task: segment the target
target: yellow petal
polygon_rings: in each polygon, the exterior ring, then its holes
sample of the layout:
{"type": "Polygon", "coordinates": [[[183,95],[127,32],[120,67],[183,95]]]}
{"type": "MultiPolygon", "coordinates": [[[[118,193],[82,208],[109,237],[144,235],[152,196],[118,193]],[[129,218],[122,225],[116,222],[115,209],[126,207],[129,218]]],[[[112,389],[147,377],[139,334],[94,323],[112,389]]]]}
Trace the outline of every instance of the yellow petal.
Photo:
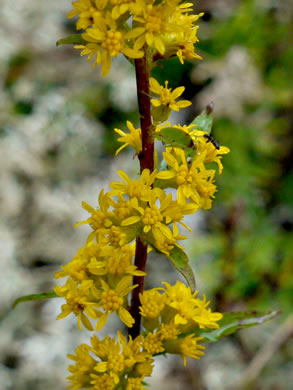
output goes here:
{"type": "Polygon", "coordinates": [[[58,315],[56,319],[58,320],[62,319],[66,317],[70,314],[71,314],[71,311],[70,310],[66,311],[68,310],[64,311],[58,315]]]}
{"type": "Polygon", "coordinates": [[[220,154],[226,154],[230,152],[230,149],[228,147],[222,146],[221,146],[219,151],[217,152],[220,154]]]}
{"type": "Polygon", "coordinates": [[[87,211],[92,214],[93,213],[95,212],[95,209],[91,206],[85,202],[83,200],[82,202],[82,207],[87,211]]]}
{"type": "Polygon", "coordinates": [[[154,39],[155,46],[159,52],[159,53],[163,55],[165,52],[165,47],[163,42],[159,36],[156,36],[154,39]]]}
{"type": "Polygon", "coordinates": [[[96,29],[92,28],[91,29],[87,29],[87,32],[88,36],[98,41],[103,41],[105,38],[105,33],[102,32],[96,29]]]}
{"type": "Polygon", "coordinates": [[[147,32],[145,35],[145,39],[149,47],[150,46],[153,44],[154,38],[153,33],[147,32]]]}
{"type": "Polygon", "coordinates": [[[177,101],[177,106],[180,108],[184,108],[189,106],[193,104],[189,101],[187,100],[182,100],[178,102],[177,101]]]}
{"type": "Polygon", "coordinates": [[[93,368],[98,372],[105,372],[107,371],[107,367],[108,363],[106,362],[100,362],[93,368]]]}
{"type": "Polygon", "coordinates": [[[174,156],[173,156],[169,153],[164,152],[163,155],[164,159],[167,163],[170,166],[176,169],[178,169],[178,163],[174,156]]]}
{"type": "Polygon", "coordinates": [[[85,308],[85,312],[90,318],[94,319],[97,319],[97,313],[92,307],[88,306],[85,308]]]}
{"type": "Polygon", "coordinates": [[[99,319],[96,325],[96,331],[98,331],[104,327],[107,321],[108,317],[108,313],[103,313],[99,319]]]}
{"type": "Polygon", "coordinates": [[[145,36],[143,35],[141,36],[135,41],[134,46],[134,50],[138,50],[142,48],[144,46],[145,42],[145,36]]]}
{"type": "Polygon", "coordinates": [[[142,58],[144,56],[144,52],[129,48],[124,48],[124,49],[120,51],[127,56],[127,57],[136,59],[138,58],[142,58]]]}
{"type": "Polygon", "coordinates": [[[104,51],[102,54],[102,76],[105,77],[108,73],[110,69],[111,65],[111,56],[107,53],[109,52],[104,51]]]}
{"type": "Polygon", "coordinates": [[[71,19],[73,17],[77,14],[78,14],[78,11],[77,10],[73,10],[71,11],[67,14],[67,18],[71,19]]]}
{"type": "Polygon", "coordinates": [[[125,39],[131,39],[136,38],[142,34],[144,33],[145,29],[144,27],[139,27],[135,28],[131,30],[126,34],[125,35],[125,39]]]}
{"type": "Polygon", "coordinates": [[[128,275],[128,276],[123,277],[118,283],[116,286],[115,290],[120,294],[123,294],[127,288],[131,285],[132,281],[132,276],[128,275]]]}
{"type": "Polygon", "coordinates": [[[93,328],[89,320],[85,315],[83,312],[81,315],[81,320],[86,329],[90,330],[91,332],[93,329],[93,328]]]}
{"type": "Polygon", "coordinates": [[[117,172],[122,179],[123,180],[127,183],[129,184],[131,181],[129,177],[124,171],[120,170],[117,171],[117,172]]]}
{"type": "Polygon", "coordinates": [[[177,87],[177,88],[173,90],[172,95],[173,98],[176,99],[184,92],[185,88],[186,87],[180,86],[182,87],[177,87]]]}
{"type": "Polygon", "coordinates": [[[159,95],[160,95],[161,91],[161,87],[157,80],[151,77],[149,80],[150,84],[150,90],[155,93],[159,95]]]}
{"type": "Polygon", "coordinates": [[[122,221],[121,226],[128,226],[136,223],[140,221],[141,219],[141,217],[139,216],[131,216],[133,217],[126,218],[126,219],[122,221]]]}
{"type": "Polygon", "coordinates": [[[133,325],[135,321],[131,314],[124,308],[122,307],[120,307],[118,313],[121,320],[128,328],[131,328],[133,325]]]}
{"type": "Polygon", "coordinates": [[[162,171],[157,174],[157,179],[161,179],[166,180],[174,178],[176,176],[176,172],[174,171],[162,171]]]}

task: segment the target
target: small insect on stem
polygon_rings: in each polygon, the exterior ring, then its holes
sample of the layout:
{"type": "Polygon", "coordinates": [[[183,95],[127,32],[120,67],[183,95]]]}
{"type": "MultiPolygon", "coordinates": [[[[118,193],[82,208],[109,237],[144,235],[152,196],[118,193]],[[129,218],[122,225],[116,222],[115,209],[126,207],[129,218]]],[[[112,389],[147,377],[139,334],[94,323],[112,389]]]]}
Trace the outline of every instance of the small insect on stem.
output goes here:
{"type": "Polygon", "coordinates": [[[220,147],[219,143],[215,140],[214,139],[210,134],[205,134],[204,137],[208,140],[205,142],[211,142],[216,149],[219,150],[220,148],[220,147]]]}

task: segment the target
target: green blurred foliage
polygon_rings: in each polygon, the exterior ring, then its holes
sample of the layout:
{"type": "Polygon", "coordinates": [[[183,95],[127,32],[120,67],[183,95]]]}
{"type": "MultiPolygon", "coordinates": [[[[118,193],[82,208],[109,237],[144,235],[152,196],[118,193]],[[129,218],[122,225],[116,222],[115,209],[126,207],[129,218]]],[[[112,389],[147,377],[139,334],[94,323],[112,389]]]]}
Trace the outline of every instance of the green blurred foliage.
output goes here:
{"type": "MultiPolygon", "coordinates": [[[[227,117],[217,117],[214,122],[213,137],[231,149],[231,153],[223,158],[224,172],[217,181],[218,189],[213,209],[205,213],[206,219],[205,231],[198,234],[191,255],[192,261],[196,264],[200,279],[207,287],[210,297],[214,296],[217,309],[225,311],[241,305],[265,310],[281,308],[286,314],[292,311],[293,279],[293,165],[292,157],[293,149],[293,72],[292,25],[289,17],[285,18],[279,11],[279,3],[275,2],[271,7],[260,7],[257,1],[247,0],[238,3],[233,11],[223,19],[214,15],[210,15],[206,28],[212,31],[207,39],[202,35],[199,47],[203,57],[222,59],[235,44],[246,49],[261,75],[264,91],[260,103],[245,106],[245,116],[237,121],[227,117]],[[260,121],[253,119],[265,115],[272,120],[260,121]]],[[[289,3],[289,12],[293,12],[289,3]]]]}

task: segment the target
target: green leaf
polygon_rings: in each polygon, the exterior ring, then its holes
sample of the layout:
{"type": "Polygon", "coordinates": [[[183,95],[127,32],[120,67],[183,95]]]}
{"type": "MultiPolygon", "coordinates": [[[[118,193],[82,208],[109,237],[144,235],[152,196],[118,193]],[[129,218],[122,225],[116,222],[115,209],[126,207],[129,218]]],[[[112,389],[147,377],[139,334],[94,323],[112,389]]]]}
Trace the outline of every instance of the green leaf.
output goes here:
{"type": "Polygon", "coordinates": [[[184,251],[178,247],[174,246],[174,247],[170,252],[169,256],[166,256],[170,259],[174,266],[182,275],[186,280],[192,291],[193,292],[195,291],[196,287],[196,283],[194,275],[192,269],[188,263],[188,258],[184,251]]]}
{"type": "Polygon", "coordinates": [[[166,127],[168,128],[161,129],[160,132],[156,132],[153,134],[154,138],[161,141],[165,143],[165,146],[176,147],[180,148],[184,150],[187,156],[192,157],[194,157],[196,152],[196,146],[193,141],[190,135],[182,130],[176,128],[170,127],[166,127]]]}
{"type": "MultiPolygon", "coordinates": [[[[220,328],[211,331],[207,330],[198,330],[197,328],[196,334],[204,338],[203,342],[215,342],[222,338],[222,337],[230,335],[235,332],[239,329],[246,328],[262,324],[267,321],[272,319],[280,313],[279,311],[265,312],[258,312],[254,311],[252,312],[240,312],[224,313],[222,320],[219,321],[220,328]]],[[[194,333],[193,331],[188,333],[194,333]]]]}
{"type": "Polygon", "coordinates": [[[43,300],[53,298],[61,298],[54,292],[56,291],[49,291],[47,292],[40,293],[38,294],[34,294],[23,296],[15,300],[12,306],[12,310],[13,309],[20,303],[28,301],[32,301],[43,300]]]}
{"type": "Polygon", "coordinates": [[[71,35],[67,37],[59,39],[56,43],[56,46],[59,46],[69,44],[86,44],[87,42],[82,38],[82,34],[74,34],[76,35],[71,35]]]}
{"type": "Polygon", "coordinates": [[[192,122],[192,124],[194,124],[197,126],[196,129],[199,130],[207,132],[209,134],[210,134],[212,129],[213,119],[212,114],[211,116],[213,106],[211,104],[207,106],[205,110],[201,112],[201,114],[196,117],[192,122]]]}

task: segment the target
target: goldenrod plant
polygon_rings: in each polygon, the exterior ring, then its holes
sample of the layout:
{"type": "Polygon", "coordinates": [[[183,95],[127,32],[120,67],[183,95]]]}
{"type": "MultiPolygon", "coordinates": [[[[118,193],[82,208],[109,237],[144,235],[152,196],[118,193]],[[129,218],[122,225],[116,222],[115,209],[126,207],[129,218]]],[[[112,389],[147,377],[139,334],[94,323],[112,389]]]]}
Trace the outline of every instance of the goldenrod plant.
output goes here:
{"type": "Polygon", "coordinates": [[[147,378],[152,375],[156,354],[178,354],[186,366],[188,357],[198,359],[204,354],[204,343],[216,341],[240,328],[257,324],[273,317],[276,313],[218,313],[211,310],[209,301],[196,290],[195,279],[182,243],[186,238],[183,232],[192,230],[184,221],[184,217],[202,210],[210,210],[217,189],[214,178],[223,171],[222,156],[230,152],[228,147],[219,145],[211,136],[212,118],[212,105],[187,125],[172,125],[167,121],[172,111],[178,111],[192,104],[187,100],[178,100],[184,91],[183,85],[171,90],[167,80],[163,86],[151,75],[159,60],[167,60],[177,56],[182,65],[186,60],[202,59],[195,51],[198,28],[197,23],[202,14],[194,14],[193,4],[176,0],[79,0],[73,2],[73,10],[68,14],[68,18],[77,17],[76,27],[81,33],[59,40],[57,44],[71,44],[96,65],[100,66],[102,74],[105,78],[110,70],[112,59],[122,54],[135,66],[140,124],[139,128],[127,120],[126,129],[113,129],[119,136],[118,141],[122,144],[115,154],[127,147],[133,148],[134,156],[139,161],[140,177],[133,179],[121,169],[117,173],[117,181],[109,182],[110,192],[100,191],[97,205],[82,204],[90,216],[84,221],[78,222],[76,226],[85,224],[92,228],[87,240],[69,263],[56,273],[55,278],[67,278],[63,285],[57,285],[54,291],[20,298],[16,303],[27,300],[60,297],[65,300],[57,320],[72,314],[76,316],[78,329],[93,332],[89,343],[78,346],[73,354],[68,355],[70,360],[68,381],[70,389],[133,390],[146,389],[147,378]],[[149,250],[168,258],[185,279],[186,283],[178,281],[173,286],[166,281],[152,289],[144,290],[146,264],[149,250]],[[128,329],[128,335],[118,331],[117,337],[100,339],[97,332],[107,324],[109,316],[117,314],[121,321],[128,329]],[[159,153],[155,148],[155,141],[162,143],[164,151],[159,153]]]}

